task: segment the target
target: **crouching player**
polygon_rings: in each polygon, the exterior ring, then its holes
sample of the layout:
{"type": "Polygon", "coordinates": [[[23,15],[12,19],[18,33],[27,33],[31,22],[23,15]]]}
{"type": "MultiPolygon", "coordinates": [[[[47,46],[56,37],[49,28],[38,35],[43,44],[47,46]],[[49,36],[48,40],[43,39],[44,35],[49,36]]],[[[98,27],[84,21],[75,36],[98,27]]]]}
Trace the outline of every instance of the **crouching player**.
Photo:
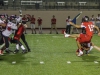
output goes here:
{"type": "Polygon", "coordinates": [[[99,37],[100,35],[99,28],[91,22],[89,21],[89,17],[87,16],[84,17],[84,23],[83,21],[81,25],[77,25],[71,22],[70,23],[71,25],[77,28],[84,28],[86,32],[85,34],[81,33],[80,34],[75,36],[73,35],[71,35],[65,34],[65,37],[70,37],[77,38],[76,41],[79,51],[77,56],[79,56],[83,55],[83,53],[81,43],[87,43],[91,42],[91,40],[93,36],[94,27],[95,28],[96,28],[98,32],[99,37]]]}
{"type": "MultiPolygon", "coordinates": [[[[84,52],[85,49],[85,54],[89,54],[89,53],[93,48],[93,44],[91,43],[81,43],[81,50],[84,52]]],[[[78,57],[79,51],[79,49],[76,50],[76,54],[78,57]]]]}

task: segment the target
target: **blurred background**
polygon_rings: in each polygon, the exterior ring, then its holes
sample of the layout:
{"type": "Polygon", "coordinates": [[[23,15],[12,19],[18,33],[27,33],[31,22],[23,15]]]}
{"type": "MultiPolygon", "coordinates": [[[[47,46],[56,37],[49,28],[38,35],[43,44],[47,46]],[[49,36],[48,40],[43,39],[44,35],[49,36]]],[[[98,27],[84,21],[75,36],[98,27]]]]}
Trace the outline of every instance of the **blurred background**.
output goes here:
{"type": "Polygon", "coordinates": [[[100,0],[0,0],[0,3],[1,7],[0,8],[6,10],[10,9],[11,10],[23,9],[24,11],[24,9],[27,10],[31,10],[35,9],[42,10],[81,10],[79,9],[84,10],[100,10],[100,0]]]}

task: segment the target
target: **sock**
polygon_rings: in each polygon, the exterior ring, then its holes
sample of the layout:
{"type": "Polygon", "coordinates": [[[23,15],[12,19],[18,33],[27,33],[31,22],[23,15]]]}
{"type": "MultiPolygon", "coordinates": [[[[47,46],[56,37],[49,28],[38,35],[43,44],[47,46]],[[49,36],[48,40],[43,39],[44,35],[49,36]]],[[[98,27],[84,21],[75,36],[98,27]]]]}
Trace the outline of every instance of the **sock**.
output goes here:
{"type": "Polygon", "coordinates": [[[70,35],[69,34],[65,34],[65,37],[69,37],[70,35]]]}
{"type": "Polygon", "coordinates": [[[2,50],[0,50],[0,54],[2,54],[2,50]]]}
{"type": "Polygon", "coordinates": [[[93,46],[90,46],[90,50],[88,50],[88,54],[93,48],[93,46]]]}
{"type": "Polygon", "coordinates": [[[1,50],[5,45],[5,43],[3,43],[0,47],[1,50]]]}
{"type": "Polygon", "coordinates": [[[82,55],[83,53],[79,48],[79,54],[82,55]]]}
{"type": "Polygon", "coordinates": [[[19,44],[16,44],[16,49],[19,50],[19,44]]]}
{"type": "Polygon", "coordinates": [[[91,45],[91,43],[88,43],[88,47],[92,46],[91,45]]]}
{"type": "Polygon", "coordinates": [[[7,47],[6,50],[9,50],[7,47]]]}
{"type": "Polygon", "coordinates": [[[21,49],[24,50],[25,50],[25,48],[22,44],[21,46],[21,49]]]}

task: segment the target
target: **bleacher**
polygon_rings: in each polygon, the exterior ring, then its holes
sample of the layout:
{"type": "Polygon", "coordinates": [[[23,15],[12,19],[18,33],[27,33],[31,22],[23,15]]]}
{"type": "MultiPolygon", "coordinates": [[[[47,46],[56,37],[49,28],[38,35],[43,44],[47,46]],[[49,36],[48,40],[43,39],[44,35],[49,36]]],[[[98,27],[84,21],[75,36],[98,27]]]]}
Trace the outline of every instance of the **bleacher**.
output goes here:
{"type": "Polygon", "coordinates": [[[35,0],[31,0],[25,1],[27,0],[21,0],[21,5],[35,5],[36,3],[40,3],[38,4],[42,5],[42,0],[37,0],[39,1],[35,0]]]}
{"type": "Polygon", "coordinates": [[[8,7],[8,8],[13,7],[17,8],[17,7],[21,8],[20,7],[24,9],[38,9],[36,8],[41,9],[100,9],[100,0],[4,0],[4,5],[8,7]]]}

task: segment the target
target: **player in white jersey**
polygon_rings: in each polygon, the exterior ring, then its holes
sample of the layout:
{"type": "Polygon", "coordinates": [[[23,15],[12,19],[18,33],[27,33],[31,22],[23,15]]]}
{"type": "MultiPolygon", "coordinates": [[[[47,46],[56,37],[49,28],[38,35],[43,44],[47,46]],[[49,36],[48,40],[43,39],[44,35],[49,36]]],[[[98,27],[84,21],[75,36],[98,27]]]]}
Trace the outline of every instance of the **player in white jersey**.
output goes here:
{"type": "Polygon", "coordinates": [[[3,55],[3,50],[5,46],[3,39],[2,33],[3,29],[6,25],[6,22],[5,24],[3,20],[2,19],[0,15],[0,55],[3,55]]]}
{"type": "Polygon", "coordinates": [[[11,35],[13,31],[14,30],[12,29],[17,30],[17,25],[12,22],[8,22],[6,26],[6,28],[2,33],[5,45],[6,49],[6,51],[5,49],[6,53],[10,53],[9,46],[9,40],[8,40],[10,35],[11,35]]]}
{"type": "Polygon", "coordinates": [[[19,17],[16,17],[16,21],[17,23],[21,23],[22,21],[22,15],[21,13],[19,17]]]}
{"type": "MultiPolygon", "coordinates": [[[[10,41],[11,43],[15,43],[16,44],[16,50],[14,51],[14,53],[17,53],[19,49],[20,46],[22,50],[22,53],[27,53],[27,51],[23,45],[20,41],[20,40],[15,39],[14,37],[13,38],[12,37],[10,41]],[[16,52],[17,51],[17,52],[16,52]]],[[[19,31],[19,28],[21,24],[21,16],[17,18],[15,16],[12,15],[11,18],[13,18],[14,16],[15,20],[17,21],[15,22],[18,27],[18,29],[15,32],[14,36],[16,36],[16,35],[18,36],[22,32],[20,31],[20,33],[18,32],[19,31]],[[18,32],[18,35],[17,32],[18,32]]],[[[21,29],[22,29],[22,28],[21,29]]]]}

